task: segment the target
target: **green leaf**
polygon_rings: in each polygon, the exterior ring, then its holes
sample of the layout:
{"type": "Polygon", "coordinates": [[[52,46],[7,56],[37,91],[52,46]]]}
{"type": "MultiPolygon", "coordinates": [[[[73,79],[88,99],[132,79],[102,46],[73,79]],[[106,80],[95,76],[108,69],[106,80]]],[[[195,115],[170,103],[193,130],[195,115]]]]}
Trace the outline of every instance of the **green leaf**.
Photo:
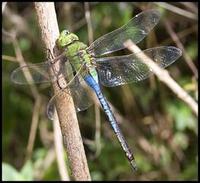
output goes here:
{"type": "Polygon", "coordinates": [[[2,180],[5,181],[13,181],[26,180],[15,168],[10,165],[6,163],[2,163],[2,180]]]}
{"type": "Polygon", "coordinates": [[[23,167],[20,172],[21,174],[21,176],[22,174],[25,179],[31,181],[29,180],[33,180],[33,165],[31,161],[27,161],[23,167]]]}
{"type": "Polygon", "coordinates": [[[186,51],[192,59],[193,59],[197,58],[198,52],[198,46],[196,41],[192,41],[194,42],[190,42],[186,49],[186,51]]]}
{"type": "Polygon", "coordinates": [[[161,162],[160,162],[163,167],[168,166],[171,162],[171,154],[169,150],[163,145],[162,144],[160,148],[161,152],[160,150],[161,154],[161,162]]]}
{"type": "Polygon", "coordinates": [[[174,135],[173,141],[176,145],[180,146],[182,149],[186,149],[188,146],[189,139],[188,138],[184,133],[178,132],[174,135]]]}
{"type": "Polygon", "coordinates": [[[152,168],[152,163],[151,162],[148,158],[148,157],[143,156],[138,153],[138,154],[135,155],[136,162],[138,169],[142,171],[143,173],[146,172],[150,172],[148,171],[152,170],[153,166],[152,168]]]}
{"type": "Polygon", "coordinates": [[[92,171],[94,172],[91,172],[91,176],[93,181],[98,181],[103,180],[103,176],[101,172],[96,171],[92,171]]]}
{"type": "Polygon", "coordinates": [[[180,175],[180,179],[185,180],[197,180],[198,174],[198,167],[197,162],[190,164],[186,166],[186,168],[182,171],[180,175]]]}
{"type": "Polygon", "coordinates": [[[22,37],[19,41],[20,47],[23,51],[29,50],[31,45],[30,44],[30,40],[23,38],[22,37]]]}
{"type": "Polygon", "coordinates": [[[190,109],[186,105],[174,104],[175,103],[171,104],[171,103],[167,105],[167,109],[170,115],[172,115],[175,121],[175,126],[177,130],[182,131],[183,131],[188,128],[188,129],[193,130],[196,134],[197,132],[197,121],[193,115],[190,109]]]}

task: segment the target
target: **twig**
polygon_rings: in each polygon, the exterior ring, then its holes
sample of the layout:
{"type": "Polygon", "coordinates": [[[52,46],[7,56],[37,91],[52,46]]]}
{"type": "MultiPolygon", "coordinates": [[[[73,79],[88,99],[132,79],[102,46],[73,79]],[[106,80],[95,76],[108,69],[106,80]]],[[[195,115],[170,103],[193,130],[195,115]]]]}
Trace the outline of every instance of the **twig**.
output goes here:
{"type": "Polygon", "coordinates": [[[74,31],[72,32],[76,31],[86,24],[86,22],[85,18],[82,18],[82,19],[78,21],[78,22],[73,25],[72,24],[71,31],[74,31]]]}
{"type": "Polygon", "coordinates": [[[37,166],[35,169],[34,174],[34,178],[37,180],[41,180],[43,177],[47,169],[51,166],[55,159],[55,152],[53,148],[50,148],[48,152],[44,159],[41,161],[39,162],[42,162],[38,165],[37,166]]]}
{"type": "MultiPolygon", "coordinates": [[[[18,60],[18,62],[21,67],[25,65],[26,65],[26,63],[23,56],[19,46],[18,39],[17,41],[16,36],[13,36],[12,39],[12,41],[14,48],[16,56],[16,60],[18,60]]],[[[27,72],[22,71],[24,72],[23,73],[27,81],[27,83],[33,83],[32,81],[33,79],[31,74],[28,69],[27,72]]],[[[29,85],[32,93],[35,99],[37,98],[39,94],[35,85],[29,85]]]]}
{"type": "MultiPolygon", "coordinates": [[[[39,134],[41,142],[44,146],[48,148],[50,144],[53,144],[54,142],[54,136],[53,132],[49,130],[48,125],[48,120],[47,120],[45,116],[44,118],[46,119],[43,119],[42,116],[39,124],[39,134]]],[[[43,109],[41,112],[44,111],[43,109]]]]}
{"type": "Polygon", "coordinates": [[[101,150],[101,140],[100,142],[101,138],[101,121],[100,114],[100,110],[99,106],[95,104],[95,123],[96,121],[95,125],[96,123],[95,127],[96,131],[95,129],[95,137],[96,151],[95,155],[96,157],[100,154],[101,150]]]}
{"type": "MultiPolygon", "coordinates": [[[[101,127],[101,123],[100,120],[101,122],[100,113],[100,106],[95,104],[95,125],[96,123],[95,127],[96,131],[95,129],[95,139],[96,149],[95,156],[98,156],[101,150],[101,144],[100,140],[101,136],[101,130],[100,132],[101,127]]],[[[89,3],[87,2],[84,3],[85,11],[85,17],[87,24],[88,32],[88,36],[89,44],[91,44],[92,43],[94,38],[93,37],[93,32],[91,19],[90,12],[89,3]]]]}
{"type": "MultiPolygon", "coordinates": [[[[59,123],[60,121],[61,130],[64,142],[64,146],[67,153],[70,164],[71,171],[73,176],[75,180],[91,180],[90,175],[87,163],[84,149],[80,132],[77,118],[74,106],[73,101],[70,95],[68,95],[63,92],[63,95],[59,95],[56,100],[56,109],[58,113],[59,123]]],[[[35,3],[35,7],[38,20],[39,26],[41,30],[42,38],[46,48],[53,54],[53,50],[56,56],[60,53],[56,49],[56,41],[59,35],[59,31],[57,21],[54,5],[53,3],[35,3]]],[[[54,94],[57,94],[60,90],[59,85],[61,81],[65,86],[65,80],[63,81],[58,80],[59,83],[53,83],[54,94]]],[[[54,69],[59,70],[60,65],[57,61],[54,66],[54,69]]],[[[52,55],[48,55],[49,58],[52,55]]]]}
{"type": "Polygon", "coordinates": [[[190,57],[185,50],[183,45],[176,34],[173,30],[168,20],[165,20],[165,26],[168,32],[173,40],[176,44],[183,52],[183,56],[187,64],[194,74],[195,78],[198,78],[198,71],[193,63],[192,59],[190,57]]]}
{"type": "Polygon", "coordinates": [[[184,6],[192,11],[197,14],[198,12],[198,5],[195,6],[195,3],[191,2],[179,2],[179,3],[184,5],[184,6]]]}
{"type": "Polygon", "coordinates": [[[157,5],[162,7],[172,12],[180,15],[191,19],[196,20],[198,19],[197,15],[188,11],[182,9],[168,3],[164,2],[155,2],[156,5],[157,3],[157,5]]]}
{"type": "MultiPolygon", "coordinates": [[[[194,26],[188,28],[176,33],[179,38],[180,39],[181,39],[189,35],[190,34],[191,34],[198,30],[197,27],[198,29],[198,25],[194,25],[194,26]]],[[[170,37],[166,39],[159,44],[161,45],[168,45],[172,43],[173,41],[171,37],[170,37]]]]}
{"type": "Polygon", "coordinates": [[[93,41],[93,33],[91,20],[89,7],[89,3],[87,2],[84,3],[85,9],[85,16],[87,24],[88,31],[88,35],[89,43],[90,45],[93,41]]]}
{"type": "Polygon", "coordinates": [[[6,55],[2,55],[2,60],[5,60],[13,62],[18,62],[20,61],[16,59],[16,57],[6,55]]]}
{"type": "MultiPolygon", "coordinates": [[[[29,159],[31,156],[35,139],[37,129],[38,125],[39,115],[39,109],[41,100],[40,95],[35,85],[29,85],[33,96],[35,100],[34,110],[33,110],[31,127],[29,135],[28,145],[27,146],[27,150],[26,159],[29,159]]],[[[15,51],[16,58],[14,57],[8,56],[4,56],[3,58],[11,61],[11,60],[19,63],[20,67],[21,66],[27,65],[26,64],[17,39],[15,34],[12,34],[4,30],[4,33],[5,35],[10,37],[15,51]]],[[[31,80],[33,80],[32,76],[29,70],[27,68],[27,72],[22,71],[24,72],[23,73],[28,84],[31,80]]]]}
{"type": "Polygon", "coordinates": [[[56,112],[53,114],[55,115],[54,118],[53,126],[54,130],[53,129],[54,133],[54,143],[56,155],[58,167],[60,176],[62,181],[68,181],[70,180],[67,169],[65,165],[64,155],[63,144],[62,138],[61,131],[59,124],[59,120],[56,112]]]}
{"type": "Polygon", "coordinates": [[[36,135],[38,124],[39,118],[39,114],[41,102],[41,99],[39,95],[36,99],[33,111],[32,118],[31,128],[30,130],[28,143],[27,148],[27,153],[26,157],[27,155],[26,159],[29,159],[31,156],[33,148],[36,135]]]}
{"type": "MultiPolygon", "coordinates": [[[[29,85],[33,96],[34,96],[35,102],[35,104],[32,117],[31,129],[30,130],[28,143],[27,148],[27,152],[26,159],[29,159],[31,155],[35,139],[35,137],[37,129],[38,124],[40,100],[40,96],[38,91],[35,85],[29,85]]],[[[16,56],[16,61],[18,61],[19,65],[22,66],[26,65],[26,63],[22,54],[21,50],[19,46],[18,39],[17,41],[16,35],[11,35],[10,33],[11,41],[12,41],[16,56]]],[[[27,72],[23,72],[28,84],[33,79],[31,74],[28,69],[27,72]]],[[[9,35],[8,33],[7,35],[9,35]]]]}
{"type": "Polygon", "coordinates": [[[27,21],[25,21],[24,17],[21,16],[14,11],[13,11],[11,7],[10,9],[8,5],[4,14],[4,19],[14,26],[15,28],[14,32],[15,31],[17,33],[25,33],[25,35],[28,35],[34,43],[36,43],[36,39],[35,38],[32,34],[31,31],[32,31],[29,27],[27,23],[27,21]]]}
{"type": "MultiPolygon", "coordinates": [[[[171,78],[169,74],[166,70],[162,69],[158,66],[148,57],[144,54],[140,54],[139,59],[140,57],[141,61],[145,63],[159,79],[160,80],[168,86],[174,93],[190,107],[197,116],[198,116],[198,106],[197,104],[189,94],[183,89],[171,78]]],[[[125,44],[128,49],[134,53],[140,52],[142,53],[141,51],[132,41],[128,40],[125,44]]]]}

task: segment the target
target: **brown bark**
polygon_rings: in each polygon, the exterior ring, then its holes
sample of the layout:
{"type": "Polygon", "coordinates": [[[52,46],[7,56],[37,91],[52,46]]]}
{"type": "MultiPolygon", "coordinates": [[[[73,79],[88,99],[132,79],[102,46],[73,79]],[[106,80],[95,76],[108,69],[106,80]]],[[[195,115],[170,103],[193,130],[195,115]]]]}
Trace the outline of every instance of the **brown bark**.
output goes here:
{"type": "MultiPolygon", "coordinates": [[[[70,164],[71,171],[73,176],[75,180],[91,180],[89,171],[86,158],[84,149],[80,132],[77,118],[72,98],[68,95],[64,94],[61,96],[57,97],[56,102],[56,110],[57,110],[62,134],[64,142],[65,149],[67,153],[70,164]]],[[[54,5],[54,3],[43,3],[35,3],[35,7],[38,20],[39,26],[41,30],[42,40],[46,48],[56,55],[58,55],[58,51],[54,48],[56,48],[55,42],[59,35],[59,31],[54,5]]],[[[54,95],[60,90],[57,83],[53,83],[54,95]]],[[[59,64],[55,64],[56,69],[59,69],[59,64]]],[[[66,84],[64,80],[64,84],[66,84]]]]}

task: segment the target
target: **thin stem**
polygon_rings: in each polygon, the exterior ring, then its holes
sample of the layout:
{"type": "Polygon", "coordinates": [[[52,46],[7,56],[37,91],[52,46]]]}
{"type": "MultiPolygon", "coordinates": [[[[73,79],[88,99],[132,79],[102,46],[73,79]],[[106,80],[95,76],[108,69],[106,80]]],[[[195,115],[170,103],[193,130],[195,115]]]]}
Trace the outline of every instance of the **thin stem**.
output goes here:
{"type": "Polygon", "coordinates": [[[93,34],[92,25],[90,13],[89,4],[90,3],[86,2],[84,3],[85,7],[85,16],[87,24],[88,32],[89,43],[90,45],[93,41],[93,34]]]}
{"type": "Polygon", "coordinates": [[[2,55],[2,60],[5,60],[13,62],[18,62],[20,61],[16,59],[16,57],[6,55],[2,55]]]}
{"type": "Polygon", "coordinates": [[[36,170],[35,168],[34,176],[36,179],[37,180],[41,180],[50,166],[52,166],[52,165],[55,160],[55,152],[53,148],[50,148],[47,153],[45,157],[42,161],[39,162],[41,162],[38,166],[37,164],[38,168],[36,170]]]}
{"type": "Polygon", "coordinates": [[[26,159],[29,159],[31,157],[34,145],[36,134],[39,120],[39,116],[41,101],[41,99],[38,95],[38,99],[37,97],[34,105],[34,106],[32,118],[31,128],[30,130],[28,143],[27,148],[27,155],[26,159]]]}
{"type": "Polygon", "coordinates": [[[187,53],[184,48],[184,47],[176,33],[174,32],[171,25],[167,19],[165,22],[165,26],[168,32],[173,40],[176,44],[182,51],[183,52],[183,56],[187,64],[194,74],[194,75],[197,80],[198,76],[198,71],[191,58],[187,53]]]}
{"type": "Polygon", "coordinates": [[[195,6],[195,3],[191,2],[178,2],[183,5],[188,9],[189,9],[195,13],[197,14],[198,12],[198,5],[195,6]]]}
{"type": "MultiPolygon", "coordinates": [[[[96,149],[95,156],[98,156],[101,151],[101,141],[100,143],[101,135],[101,123],[100,108],[98,104],[97,106],[95,102],[95,130],[96,128],[95,133],[95,139],[96,149]]],[[[88,33],[89,44],[91,44],[94,40],[93,35],[93,31],[91,17],[89,3],[87,2],[84,3],[85,11],[85,18],[87,23],[88,33]]]]}
{"type": "Polygon", "coordinates": [[[56,112],[53,114],[55,114],[54,119],[53,125],[54,131],[54,143],[56,155],[58,167],[59,173],[62,181],[68,181],[70,180],[67,169],[65,165],[64,155],[63,144],[62,138],[61,131],[59,124],[59,120],[56,112]]]}
{"type": "MultiPolygon", "coordinates": [[[[18,41],[15,36],[12,39],[13,46],[15,51],[16,57],[16,58],[18,61],[21,68],[23,66],[26,65],[26,63],[23,56],[20,48],[19,45],[18,41]]],[[[23,70],[23,73],[27,81],[27,83],[33,83],[33,79],[31,74],[29,70],[26,71],[28,72],[24,72],[23,70]]],[[[32,93],[35,99],[37,98],[39,94],[35,85],[29,85],[32,93]]]]}
{"type": "Polygon", "coordinates": [[[195,20],[199,19],[198,18],[197,14],[192,13],[188,11],[182,9],[168,3],[164,2],[155,2],[156,5],[157,3],[157,5],[162,7],[172,12],[188,18],[195,20]]]}
{"type": "MultiPolygon", "coordinates": [[[[56,111],[58,112],[58,116],[60,124],[62,134],[64,142],[64,146],[68,156],[69,161],[72,174],[75,180],[91,180],[85,153],[81,136],[77,118],[74,106],[73,100],[70,95],[66,95],[64,91],[62,95],[58,96],[56,99],[56,111]]],[[[56,56],[60,54],[56,47],[56,41],[59,36],[59,30],[55,10],[54,3],[50,3],[36,2],[35,5],[36,12],[40,29],[41,29],[42,40],[44,43],[46,48],[56,55],[56,56]]],[[[59,78],[58,83],[56,82],[51,85],[53,85],[54,93],[56,94],[60,91],[60,87],[58,85],[62,84],[66,86],[66,82],[62,74],[57,77],[59,78]]],[[[60,65],[58,61],[53,65],[53,69],[60,71],[60,65]]],[[[50,70],[49,73],[53,74],[50,70]]],[[[52,55],[48,55],[48,59],[49,57],[52,55]]]]}
{"type": "MultiPolygon", "coordinates": [[[[176,33],[179,38],[180,39],[181,39],[195,32],[197,32],[198,25],[194,25],[194,26],[188,28],[176,33]]],[[[171,37],[170,37],[166,39],[159,44],[161,45],[168,45],[172,43],[173,41],[171,37]]]]}
{"type": "MultiPolygon", "coordinates": [[[[140,54],[139,59],[140,57],[141,61],[145,63],[159,79],[160,80],[168,86],[175,94],[191,108],[196,115],[197,117],[198,115],[198,105],[194,99],[182,88],[172,79],[167,71],[168,70],[161,69],[157,64],[144,54],[140,54]]],[[[126,47],[131,51],[134,53],[140,52],[141,53],[142,53],[139,47],[138,47],[130,40],[129,40],[125,42],[126,47]]]]}

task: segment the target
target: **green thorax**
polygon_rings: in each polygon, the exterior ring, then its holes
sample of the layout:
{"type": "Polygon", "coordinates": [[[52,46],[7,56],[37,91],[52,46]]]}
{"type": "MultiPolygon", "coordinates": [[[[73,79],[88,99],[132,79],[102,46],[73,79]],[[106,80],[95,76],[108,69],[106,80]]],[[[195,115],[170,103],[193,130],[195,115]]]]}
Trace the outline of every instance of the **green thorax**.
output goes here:
{"type": "MultiPolygon", "coordinates": [[[[63,31],[62,31],[57,41],[57,43],[58,47],[65,50],[65,55],[73,66],[76,71],[78,71],[84,62],[88,65],[91,65],[91,55],[87,53],[86,49],[87,47],[87,45],[79,41],[79,37],[72,33],[70,33],[66,30],[65,30],[63,31]]],[[[92,76],[96,78],[97,76],[95,69],[90,69],[88,70],[92,76]]],[[[88,74],[85,72],[81,74],[83,75],[88,74]]]]}

